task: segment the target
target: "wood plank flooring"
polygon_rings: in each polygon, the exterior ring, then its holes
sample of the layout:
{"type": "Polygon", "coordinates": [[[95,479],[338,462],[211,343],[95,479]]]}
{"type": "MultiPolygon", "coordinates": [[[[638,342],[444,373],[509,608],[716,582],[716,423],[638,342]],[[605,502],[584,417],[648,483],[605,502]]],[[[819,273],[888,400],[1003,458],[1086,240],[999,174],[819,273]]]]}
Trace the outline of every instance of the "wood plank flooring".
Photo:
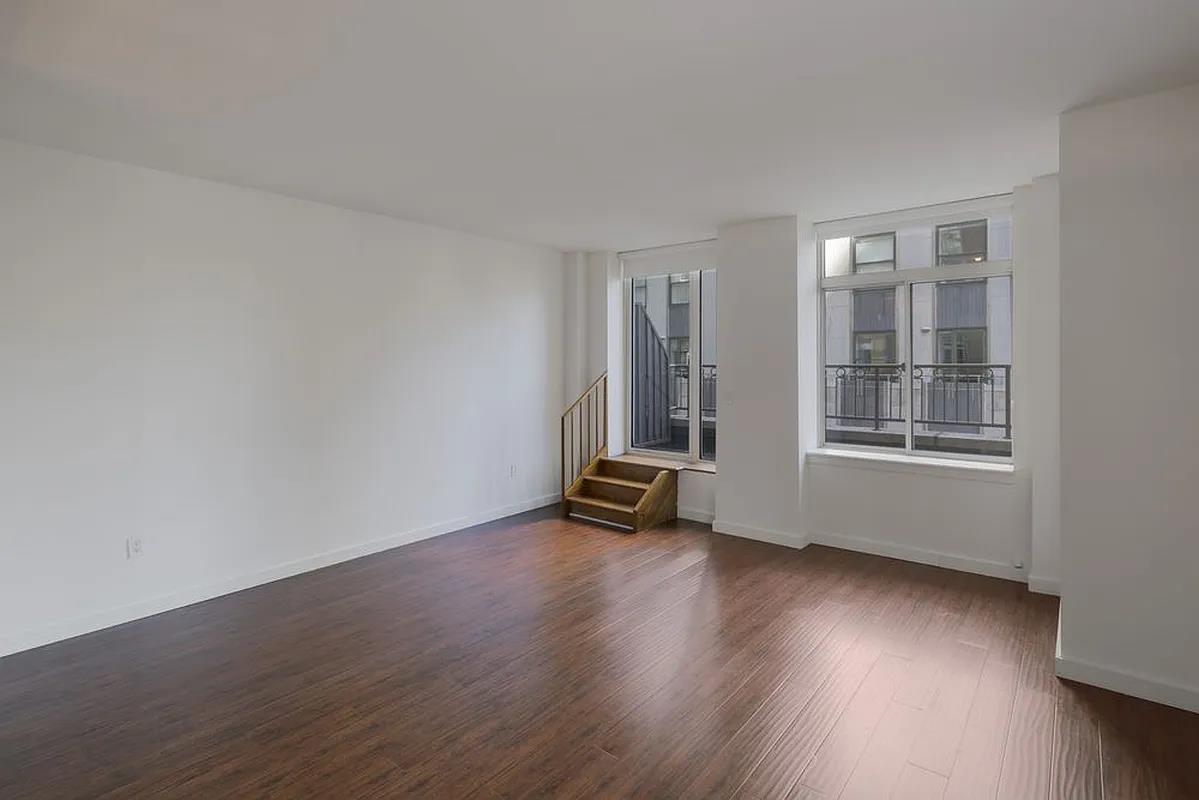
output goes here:
{"type": "Polygon", "coordinates": [[[562,519],[550,508],[358,560],[0,660],[0,798],[238,797],[645,798],[1198,798],[1199,716],[1056,680],[1051,673],[1057,603],[1018,584],[814,546],[798,551],[719,535],[688,523],[631,535],[562,519]]]}

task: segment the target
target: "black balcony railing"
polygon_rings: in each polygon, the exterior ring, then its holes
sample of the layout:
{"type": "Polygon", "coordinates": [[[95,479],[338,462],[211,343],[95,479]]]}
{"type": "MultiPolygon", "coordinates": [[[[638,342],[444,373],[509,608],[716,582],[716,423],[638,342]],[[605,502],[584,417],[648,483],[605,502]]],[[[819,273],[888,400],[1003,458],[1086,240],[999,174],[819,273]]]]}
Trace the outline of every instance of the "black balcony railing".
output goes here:
{"type": "Polygon", "coordinates": [[[1011,394],[1009,390],[1011,366],[1004,364],[967,364],[959,365],[917,364],[912,367],[914,423],[927,426],[931,429],[954,431],[961,433],[982,433],[986,431],[1001,431],[1004,439],[1011,439],[1011,394]]]}
{"type": "Polygon", "coordinates": [[[825,367],[825,419],[853,427],[871,426],[876,431],[883,429],[885,423],[904,422],[903,379],[904,364],[859,365],[847,364],[833,364],[825,367]]]}
{"type": "Polygon", "coordinates": [[[669,396],[671,415],[675,417],[686,417],[689,413],[689,366],[685,364],[670,364],[668,368],[668,376],[669,396]]]}
{"type": "MultiPolygon", "coordinates": [[[[1011,366],[1006,364],[917,364],[912,367],[912,395],[913,423],[933,433],[1001,436],[1008,441],[1011,437],[1011,366]]],[[[852,364],[834,364],[825,367],[825,415],[827,423],[848,428],[870,428],[876,431],[886,430],[888,423],[905,423],[905,364],[856,365],[852,364]]]]}

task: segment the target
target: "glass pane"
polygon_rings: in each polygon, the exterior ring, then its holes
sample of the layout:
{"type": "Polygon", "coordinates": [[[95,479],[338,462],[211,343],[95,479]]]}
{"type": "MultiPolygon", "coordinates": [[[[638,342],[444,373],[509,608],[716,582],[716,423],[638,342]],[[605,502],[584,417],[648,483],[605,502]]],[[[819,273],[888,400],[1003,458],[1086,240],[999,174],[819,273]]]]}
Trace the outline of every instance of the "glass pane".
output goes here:
{"type": "Polygon", "coordinates": [[[689,283],[689,276],[683,275],[679,276],[671,276],[670,291],[670,302],[673,304],[685,304],[689,303],[690,290],[689,283]]]}
{"type": "Polygon", "coordinates": [[[631,442],[633,447],[683,453],[689,452],[689,411],[690,317],[688,296],[683,303],[672,302],[674,286],[681,285],[685,290],[690,284],[673,282],[670,275],[633,279],[633,304],[631,316],[631,442]]]}
{"type": "Polygon", "coordinates": [[[895,235],[891,233],[854,237],[854,257],[855,271],[859,273],[885,271],[894,269],[895,263],[895,235]]]}
{"type": "Polygon", "coordinates": [[[890,364],[895,363],[895,335],[891,333],[855,333],[855,341],[854,364],[890,364]]]}
{"type": "Polygon", "coordinates": [[[987,220],[978,220],[969,222],[938,226],[937,232],[938,252],[938,265],[952,265],[987,261],[987,220]]]}
{"type": "Polygon", "coordinates": [[[913,448],[926,451],[1011,457],[1012,452],[1011,413],[1011,364],[1012,342],[1011,277],[999,277],[984,280],[912,284],[911,293],[913,370],[912,374],[913,448]]]}
{"type": "Polygon", "coordinates": [[[903,386],[904,360],[900,338],[897,334],[901,326],[896,313],[903,307],[897,300],[902,290],[899,286],[883,289],[830,291],[825,293],[825,321],[824,418],[826,443],[865,445],[902,448],[906,446],[905,403],[903,386]]]}
{"type": "Polygon", "coordinates": [[[826,277],[832,277],[846,275],[851,272],[851,247],[852,239],[849,237],[837,238],[824,241],[824,272],[826,277]]]}
{"type": "Polygon", "coordinates": [[[700,326],[701,330],[700,357],[701,373],[700,396],[701,419],[700,458],[707,460],[716,460],[717,374],[717,273],[713,270],[701,272],[700,289],[700,326]]]}

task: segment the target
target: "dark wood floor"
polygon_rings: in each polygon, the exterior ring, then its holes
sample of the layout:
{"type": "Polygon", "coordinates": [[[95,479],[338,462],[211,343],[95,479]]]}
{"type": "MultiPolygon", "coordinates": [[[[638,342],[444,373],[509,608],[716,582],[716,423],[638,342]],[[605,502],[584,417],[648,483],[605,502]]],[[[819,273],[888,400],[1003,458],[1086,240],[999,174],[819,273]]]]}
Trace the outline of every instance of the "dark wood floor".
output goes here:
{"type": "Polygon", "coordinates": [[[902,798],[1199,797],[1199,717],[1057,680],[1051,674],[1057,601],[1028,593],[1022,585],[819,547],[796,551],[718,535],[688,524],[631,536],[535,513],[343,564],[0,661],[0,797],[433,797],[437,798],[578,797],[902,798]]]}

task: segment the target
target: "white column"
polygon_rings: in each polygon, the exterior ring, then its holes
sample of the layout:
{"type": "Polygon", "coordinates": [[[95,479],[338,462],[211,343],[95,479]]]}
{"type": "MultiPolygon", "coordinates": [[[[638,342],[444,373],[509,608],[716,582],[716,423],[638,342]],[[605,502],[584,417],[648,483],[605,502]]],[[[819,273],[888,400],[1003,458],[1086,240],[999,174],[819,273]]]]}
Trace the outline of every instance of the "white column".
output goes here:
{"type": "Polygon", "coordinates": [[[1060,580],[1060,482],[1061,476],[1060,441],[1060,323],[1059,196],[1057,175],[1051,175],[1015,189],[1014,196],[1013,338],[1016,351],[1013,369],[1013,427],[1018,467],[1027,466],[1030,474],[1030,500],[1031,514],[1028,573],[1030,590],[1057,594],[1060,580]]]}
{"type": "MultiPolygon", "coordinates": [[[[800,476],[800,428],[798,358],[799,331],[797,282],[800,241],[796,217],[784,217],[725,226],[719,229],[717,248],[720,273],[718,347],[720,355],[718,391],[718,461],[716,488],[716,531],[788,544],[802,545],[799,518],[800,476]]],[[[815,392],[810,381],[805,380],[805,392],[815,392]]],[[[804,333],[809,334],[810,323],[805,319],[804,333]]]]}

